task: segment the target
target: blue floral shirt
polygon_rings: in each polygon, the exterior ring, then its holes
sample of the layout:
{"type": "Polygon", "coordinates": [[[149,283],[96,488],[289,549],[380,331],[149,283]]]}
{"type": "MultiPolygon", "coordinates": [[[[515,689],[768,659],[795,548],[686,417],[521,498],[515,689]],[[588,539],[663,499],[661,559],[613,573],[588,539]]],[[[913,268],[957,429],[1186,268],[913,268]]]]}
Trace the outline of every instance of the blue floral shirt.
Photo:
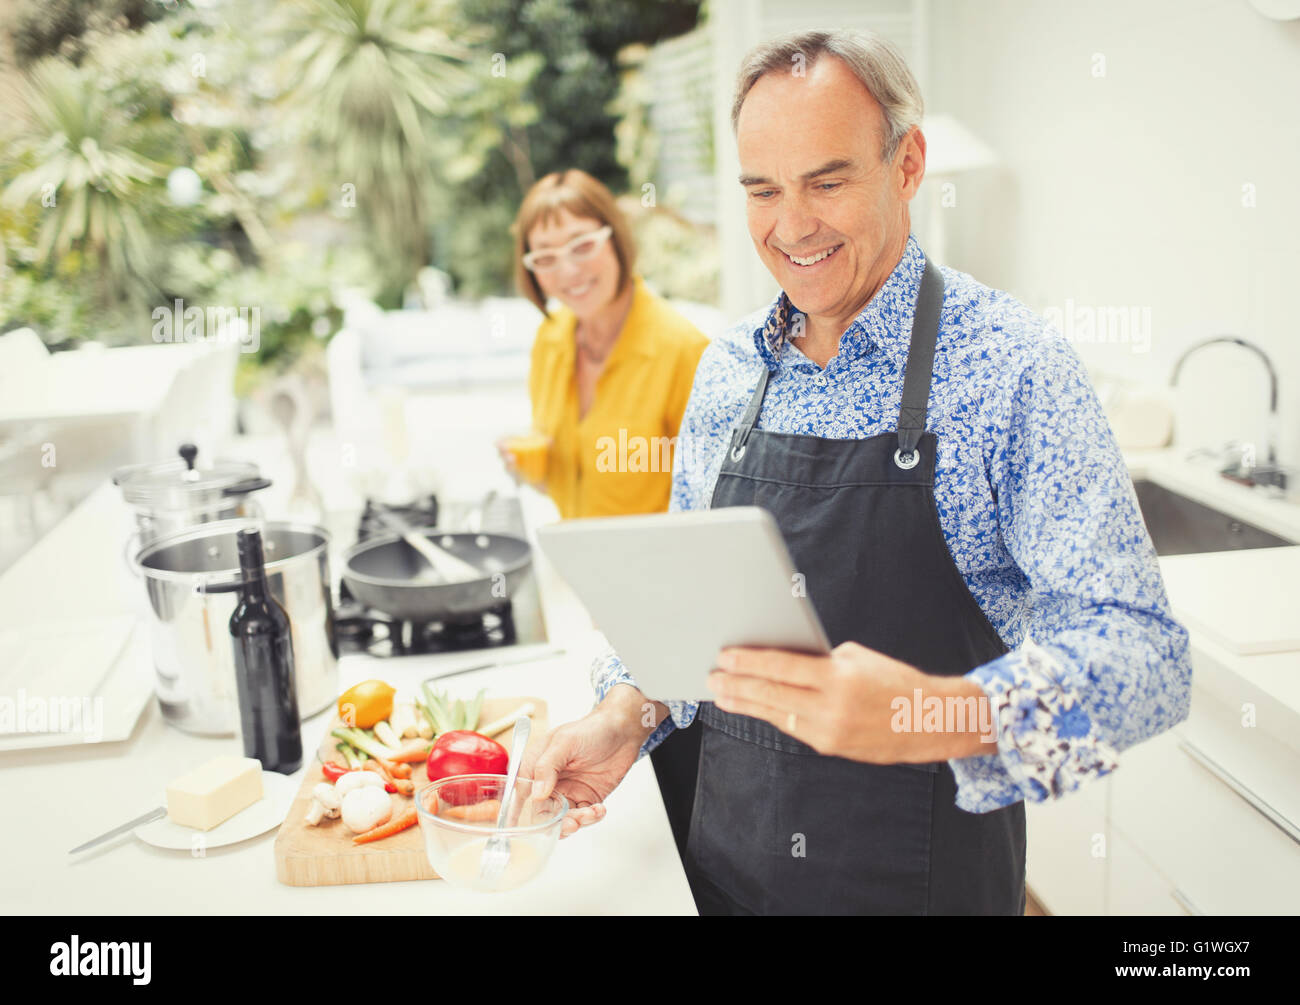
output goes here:
{"type": "MultiPolygon", "coordinates": [[[[946,543],[972,594],[1010,651],[966,674],[989,696],[997,731],[997,752],[949,761],[958,783],[957,806],[982,813],[1020,800],[1041,801],[1061,796],[1117,767],[1118,752],[1172,727],[1189,714],[1191,669],[1187,632],[1171,615],[1156,557],[1122,456],[1081,360],[1063,336],[1011,296],[944,266],[945,291],[926,429],[938,436],[934,495],[946,543]]],[[[828,438],[863,438],[895,430],[913,316],[925,259],[913,235],[901,259],[881,289],[849,326],[824,371],[798,350],[802,318],[784,294],[713,341],[700,360],[674,460],[672,511],[708,508],[731,432],[756,387],[760,363],[772,371],[757,429],[828,438]]],[[[616,684],[636,680],[609,648],[592,662],[592,682],[600,699],[616,684]]],[[[643,755],[696,716],[694,703],[668,703],[671,713],[645,742],[643,755]]]]}

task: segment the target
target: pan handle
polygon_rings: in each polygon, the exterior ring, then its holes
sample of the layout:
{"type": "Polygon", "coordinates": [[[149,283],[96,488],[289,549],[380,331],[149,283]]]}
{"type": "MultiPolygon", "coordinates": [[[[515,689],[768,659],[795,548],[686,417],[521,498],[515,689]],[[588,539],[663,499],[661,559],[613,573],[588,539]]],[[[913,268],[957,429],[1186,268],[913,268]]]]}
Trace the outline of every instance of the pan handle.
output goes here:
{"type": "Polygon", "coordinates": [[[225,487],[222,491],[223,496],[230,496],[241,495],[268,488],[272,483],[270,479],[263,477],[256,477],[225,487]]]}

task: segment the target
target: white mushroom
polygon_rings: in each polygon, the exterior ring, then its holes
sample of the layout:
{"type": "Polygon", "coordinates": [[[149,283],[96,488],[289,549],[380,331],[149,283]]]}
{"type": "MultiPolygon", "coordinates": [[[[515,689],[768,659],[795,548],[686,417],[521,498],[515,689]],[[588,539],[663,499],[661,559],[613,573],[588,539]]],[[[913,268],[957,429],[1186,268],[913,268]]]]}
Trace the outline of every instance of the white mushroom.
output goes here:
{"type": "Polygon", "coordinates": [[[344,824],[355,833],[364,833],[388,821],[392,814],[392,801],[383,788],[366,786],[347,793],[342,800],[342,816],[344,824]]]}
{"type": "Polygon", "coordinates": [[[314,787],[312,801],[305,817],[306,822],[310,825],[316,825],[326,818],[337,818],[341,811],[341,799],[332,785],[327,782],[321,782],[314,787]]]}
{"type": "Polygon", "coordinates": [[[340,798],[346,797],[347,794],[359,788],[376,786],[382,789],[385,785],[385,781],[378,773],[368,770],[356,770],[344,774],[337,779],[334,787],[337,794],[340,798]]]}
{"type": "Polygon", "coordinates": [[[320,782],[313,788],[313,796],[325,807],[327,816],[334,818],[340,816],[341,806],[341,797],[336,791],[333,785],[327,782],[320,782]]]}

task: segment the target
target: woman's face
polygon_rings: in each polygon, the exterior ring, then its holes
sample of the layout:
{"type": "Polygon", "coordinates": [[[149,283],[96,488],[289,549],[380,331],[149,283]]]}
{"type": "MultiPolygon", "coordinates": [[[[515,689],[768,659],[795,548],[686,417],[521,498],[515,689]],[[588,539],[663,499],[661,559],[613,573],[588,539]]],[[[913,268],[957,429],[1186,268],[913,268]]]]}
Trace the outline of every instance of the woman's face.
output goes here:
{"type": "MultiPolygon", "coordinates": [[[[594,256],[576,263],[570,255],[561,255],[559,263],[552,269],[537,270],[533,273],[545,297],[555,297],[572,310],[580,320],[592,317],[613,300],[618,290],[620,269],[612,238],[604,241],[594,256]]],[[[561,248],[579,236],[601,230],[603,223],[598,219],[576,216],[567,210],[561,210],[554,218],[536,224],[527,234],[528,250],[533,252],[561,248]]]]}

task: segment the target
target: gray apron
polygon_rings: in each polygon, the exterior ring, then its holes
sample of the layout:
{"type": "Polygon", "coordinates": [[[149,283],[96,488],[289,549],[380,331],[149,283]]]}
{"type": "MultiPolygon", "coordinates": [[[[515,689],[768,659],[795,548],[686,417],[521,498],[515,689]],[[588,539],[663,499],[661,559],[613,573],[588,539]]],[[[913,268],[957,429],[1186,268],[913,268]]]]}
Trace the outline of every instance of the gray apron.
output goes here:
{"type": "MultiPolygon", "coordinates": [[[[981,815],[955,807],[956,781],[947,762],[877,765],[822,755],[762,720],[721,711],[706,701],[697,715],[700,748],[684,865],[703,914],[1023,914],[1026,819],[1022,802],[981,815]]],[[[1008,651],[964,582],[943,537],[933,493],[937,437],[924,431],[934,352],[943,298],[943,280],[937,268],[927,261],[915,312],[897,431],[860,439],[830,439],[755,430],[770,375],[765,367],[724,461],[710,506],[757,505],[773,513],[832,645],[852,640],[936,675],[962,675],[1008,651]]]]}

